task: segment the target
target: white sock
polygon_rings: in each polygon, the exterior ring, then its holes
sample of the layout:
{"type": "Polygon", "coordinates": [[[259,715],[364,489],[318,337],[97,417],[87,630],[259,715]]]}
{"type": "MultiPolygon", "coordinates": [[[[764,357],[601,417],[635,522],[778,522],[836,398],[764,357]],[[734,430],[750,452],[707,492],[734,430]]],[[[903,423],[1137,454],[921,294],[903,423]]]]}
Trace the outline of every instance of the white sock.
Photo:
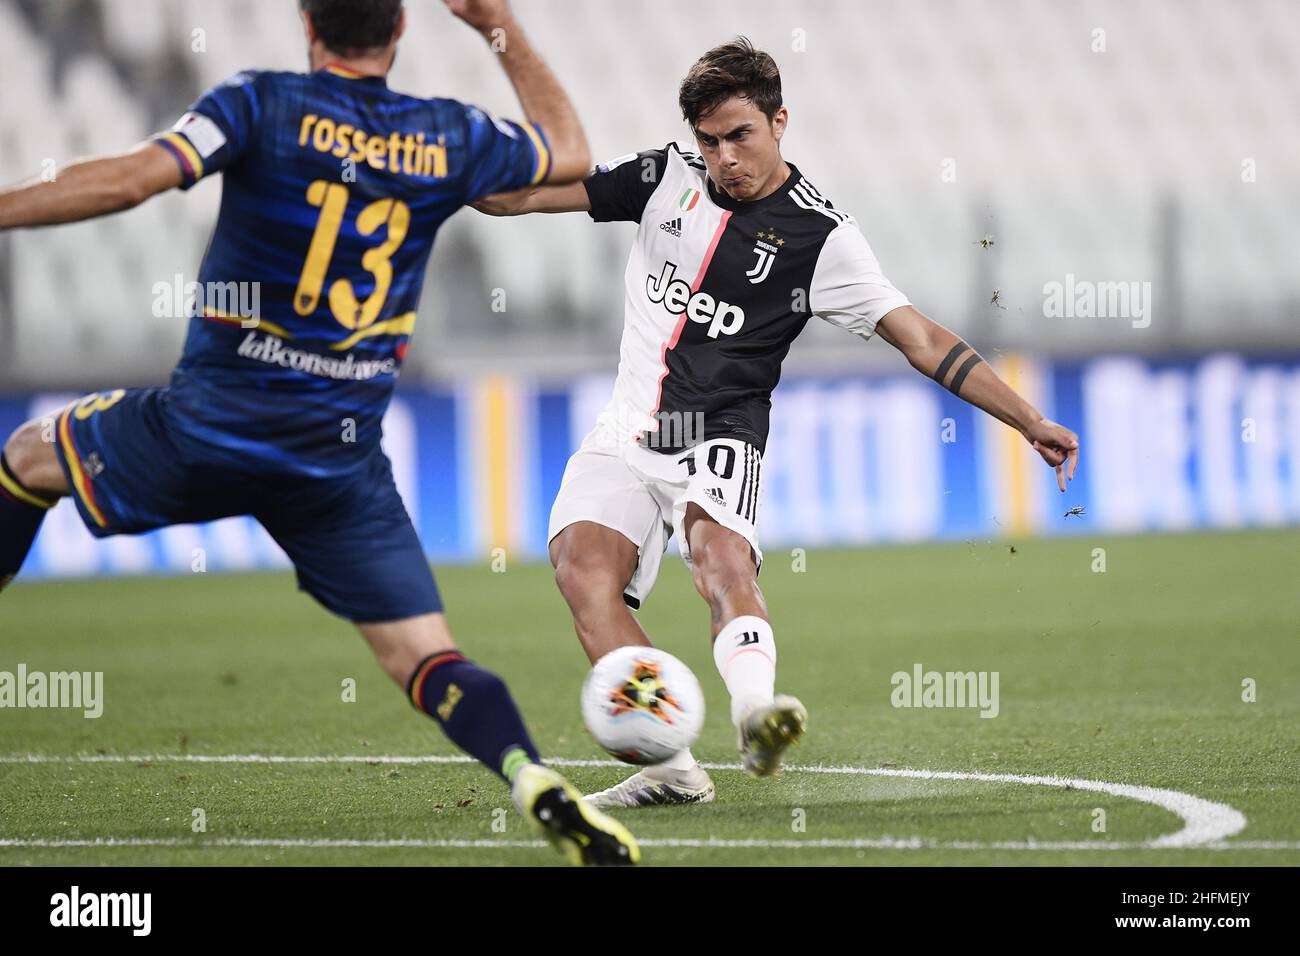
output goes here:
{"type": "Polygon", "coordinates": [[[683,771],[689,770],[696,766],[696,761],[689,748],[680,751],[658,766],[674,770],[683,771]]]}
{"type": "Polygon", "coordinates": [[[769,623],[756,616],[741,616],[727,623],[718,634],[713,646],[715,664],[731,696],[731,716],[733,725],[738,725],[741,719],[752,707],[773,702],[776,668],[776,649],[773,632],[769,623]]]}

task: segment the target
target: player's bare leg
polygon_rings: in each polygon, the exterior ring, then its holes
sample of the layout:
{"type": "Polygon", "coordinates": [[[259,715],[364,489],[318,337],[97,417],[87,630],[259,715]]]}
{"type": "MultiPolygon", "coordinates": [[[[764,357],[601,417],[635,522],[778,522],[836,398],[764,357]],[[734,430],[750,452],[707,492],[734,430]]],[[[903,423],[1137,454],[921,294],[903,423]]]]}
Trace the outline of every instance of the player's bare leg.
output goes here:
{"type": "Polygon", "coordinates": [[[434,613],[393,622],[371,623],[358,623],[357,627],[369,645],[381,667],[398,686],[405,688],[419,665],[431,656],[457,650],[443,613],[434,613]]]}
{"type": "Polygon", "coordinates": [[[690,549],[695,586],[710,606],[715,663],[731,695],[731,718],[737,732],[744,770],[758,777],[778,774],[784,752],[803,735],[807,718],[805,707],[794,697],[775,694],[776,647],[763,596],[757,584],[757,567],[751,546],[743,536],[722,526],[693,502],[688,505],[684,526],[690,549]]]}
{"type": "Polygon", "coordinates": [[[385,672],[406,691],[414,704],[434,719],[455,744],[501,776],[510,784],[517,809],[571,862],[604,865],[626,865],[639,861],[639,849],[628,830],[584,801],[579,791],[554,770],[543,765],[504,682],[496,675],[465,660],[458,652],[443,613],[431,613],[393,622],[357,624],[385,672]]]}
{"type": "MultiPolygon", "coordinates": [[[[573,614],[575,630],[592,664],[619,647],[652,643],[622,597],[637,568],[638,547],[620,532],[588,520],[568,525],[551,540],[550,552],[558,586],[573,614]]],[[[713,801],[716,792],[712,781],[687,748],[660,765],[639,771],[613,788],[588,796],[588,802],[603,807],[675,804],[713,801]]]]}
{"type": "Polygon", "coordinates": [[[52,419],[30,421],[19,427],[5,442],[0,460],[0,591],[17,575],[34,541],[45,514],[69,490],[55,450],[52,419]]]}
{"type": "Polygon", "coordinates": [[[28,421],[17,429],[5,443],[3,451],[15,474],[29,490],[48,498],[57,498],[69,494],[67,482],[58,460],[54,440],[55,417],[51,416],[47,418],[28,421]]]}
{"type": "Polygon", "coordinates": [[[620,647],[637,644],[649,646],[651,642],[625,602],[623,595],[636,570],[638,558],[638,547],[620,532],[591,521],[579,521],[567,526],[551,540],[549,551],[556,574],[556,583],[572,612],[575,630],[589,659],[593,664],[608,653],[620,647]]]}

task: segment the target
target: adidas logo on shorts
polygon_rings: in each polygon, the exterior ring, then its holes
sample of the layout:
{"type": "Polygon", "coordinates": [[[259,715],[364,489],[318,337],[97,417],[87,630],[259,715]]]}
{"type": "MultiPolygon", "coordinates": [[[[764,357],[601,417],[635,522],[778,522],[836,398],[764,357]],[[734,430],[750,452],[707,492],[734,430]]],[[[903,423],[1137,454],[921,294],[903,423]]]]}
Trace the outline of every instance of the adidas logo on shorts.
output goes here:
{"type": "Polygon", "coordinates": [[[720,506],[725,507],[725,502],[720,488],[706,489],[705,495],[720,506]]]}
{"type": "Polygon", "coordinates": [[[681,238],[681,219],[677,218],[660,224],[660,228],[674,237],[681,238]]]}

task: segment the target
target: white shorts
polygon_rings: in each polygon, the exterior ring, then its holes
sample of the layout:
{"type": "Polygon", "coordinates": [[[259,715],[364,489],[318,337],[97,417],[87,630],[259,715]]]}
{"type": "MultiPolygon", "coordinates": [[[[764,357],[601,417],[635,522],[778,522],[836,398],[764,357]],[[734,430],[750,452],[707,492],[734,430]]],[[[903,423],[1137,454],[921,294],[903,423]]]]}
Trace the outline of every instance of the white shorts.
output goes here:
{"type": "Polygon", "coordinates": [[[757,567],[761,566],[762,554],[757,544],[756,527],[760,498],[761,453],[753,446],[736,439],[714,439],[677,453],[665,454],[635,444],[613,445],[599,440],[594,430],[570,459],[550,515],[548,542],[568,526],[579,521],[590,521],[618,531],[638,546],[638,564],[624,597],[632,608],[639,608],[653,587],[671,535],[677,534],[684,560],[689,567],[691,559],[683,528],[688,503],[696,504],[721,525],[741,535],[751,546],[757,567]]]}

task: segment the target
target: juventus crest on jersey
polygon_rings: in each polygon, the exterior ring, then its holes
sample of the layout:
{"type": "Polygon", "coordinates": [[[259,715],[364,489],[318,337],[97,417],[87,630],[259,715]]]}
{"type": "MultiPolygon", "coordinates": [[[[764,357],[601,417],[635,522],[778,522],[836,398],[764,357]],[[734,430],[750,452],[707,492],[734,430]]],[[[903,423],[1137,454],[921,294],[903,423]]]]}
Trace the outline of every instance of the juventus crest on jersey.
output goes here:
{"type": "Polygon", "coordinates": [[[829,203],[791,163],[791,176],[772,194],[753,202],[736,201],[712,186],[702,158],[669,146],[626,156],[601,166],[585,181],[594,221],[638,221],[639,227],[625,272],[625,321],[615,393],[597,428],[617,442],[637,441],[666,454],[714,437],[734,438],[765,449],[771,396],[790,346],[811,316],[818,316],[865,339],[871,337],[880,318],[908,301],[885,277],[854,219],[829,203]]]}

